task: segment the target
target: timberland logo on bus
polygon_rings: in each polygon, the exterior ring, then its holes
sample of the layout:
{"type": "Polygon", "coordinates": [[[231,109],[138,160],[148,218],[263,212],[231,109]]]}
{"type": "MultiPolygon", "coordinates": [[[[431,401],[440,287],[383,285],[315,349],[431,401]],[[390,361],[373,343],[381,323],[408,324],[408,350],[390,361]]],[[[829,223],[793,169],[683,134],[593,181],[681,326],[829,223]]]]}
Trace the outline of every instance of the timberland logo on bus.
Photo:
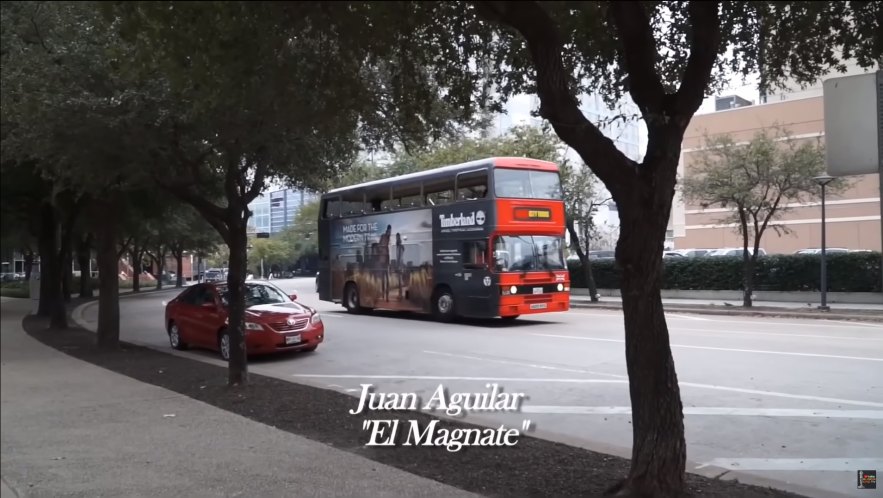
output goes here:
{"type": "Polygon", "coordinates": [[[443,215],[439,215],[441,226],[443,228],[461,227],[470,226],[483,225],[486,220],[485,213],[481,210],[465,215],[461,212],[458,216],[452,214],[448,216],[443,215]]]}

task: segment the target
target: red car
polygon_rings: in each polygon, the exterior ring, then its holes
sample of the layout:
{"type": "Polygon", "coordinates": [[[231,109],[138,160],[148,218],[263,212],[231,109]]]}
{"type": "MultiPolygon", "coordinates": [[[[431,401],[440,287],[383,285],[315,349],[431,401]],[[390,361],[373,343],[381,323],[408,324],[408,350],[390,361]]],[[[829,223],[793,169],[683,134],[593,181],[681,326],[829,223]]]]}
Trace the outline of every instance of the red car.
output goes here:
{"type": "MultiPolygon", "coordinates": [[[[296,301],[296,295],[289,296],[271,283],[249,281],[245,283],[246,316],[244,329],[247,353],[253,355],[289,351],[314,351],[324,339],[324,325],[317,311],[296,301]]],[[[226,331],[228,317],[227,304],[227,285],[223,283],[204,283],[190,287],[167,304],[165,310],[165,323],[172,349],[184,350],[191,346],[219,351],[224,360],[228,360],[230,352],[230,338],[226,331]]]]}

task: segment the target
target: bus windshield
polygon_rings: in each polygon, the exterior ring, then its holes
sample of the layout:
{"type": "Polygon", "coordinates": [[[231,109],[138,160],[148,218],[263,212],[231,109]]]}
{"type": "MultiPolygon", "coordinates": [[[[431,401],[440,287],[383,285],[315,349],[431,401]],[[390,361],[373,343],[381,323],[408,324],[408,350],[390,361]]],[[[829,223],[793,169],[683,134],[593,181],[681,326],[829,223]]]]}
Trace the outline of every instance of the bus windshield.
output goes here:
{"type": "Polygon", "coordinates": [[[537,271],[566,269],[563,253],[564,240],[560,237],[523,235],[521,236],[501,236],[495,239],[494,250],[495,268],[499,271],[537,271]]]}
{"type": "Polygon", "coordinates": [[[503,198],[522,198],[556,200],[562,200],[562,192],[558,173],[553,171],[543,171],[523,169],[511,169],[499,168],[494,171],[495,196],[503,198]]]}

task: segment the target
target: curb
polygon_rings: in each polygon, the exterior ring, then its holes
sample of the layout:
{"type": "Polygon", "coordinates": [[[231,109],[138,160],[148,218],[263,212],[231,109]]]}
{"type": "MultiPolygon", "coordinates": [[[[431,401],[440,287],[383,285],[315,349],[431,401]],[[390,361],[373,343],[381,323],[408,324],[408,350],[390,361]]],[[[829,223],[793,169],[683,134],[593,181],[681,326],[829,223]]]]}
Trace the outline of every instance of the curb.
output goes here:
{"type": "MultiPolygon", "coordinates": [[[[88,324],[84,318],[84,313],[87,308],[94,305],[98,305],[99,302],[98,297],[94,297],[89,300],[75,307],[70,313],[71,319],[80,327],[86,330],[95,332],[88,324]]],[[[184,288],[170,287],[172,288],[154,289],[135,293],[130,290],[118,295],[119,299],[129,298],[149,294],[168,292],[177,290],[182,292],[184,288]]]]}
{"type": "MultiPolygon", "coordinates": [[[[725,316],[746,316],[776,318],[793,318],[823,320],[852,321],[859,321],[875,323],[883,323],[883,313],[876,315],[841,314],[820,312],[816,313],[804,313],[788,311],[756,311],[740,309],[736,310],[712,309],[672,306],[664,306],[664,311],[668,312],[725,316]]],[[[571,309],[589,309],[622,311],[622,305],[604,304],[593,304],[577,302],[570,302],[571,309]]]]}

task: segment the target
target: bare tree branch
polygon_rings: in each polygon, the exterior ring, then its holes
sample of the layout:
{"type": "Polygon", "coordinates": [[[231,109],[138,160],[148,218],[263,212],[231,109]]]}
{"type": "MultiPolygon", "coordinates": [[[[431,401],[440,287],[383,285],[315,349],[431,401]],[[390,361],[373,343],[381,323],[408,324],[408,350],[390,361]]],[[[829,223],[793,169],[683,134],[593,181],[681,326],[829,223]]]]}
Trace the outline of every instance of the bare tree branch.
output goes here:
{"type": "Polygon", "coordinates": [[[637,164],[616,148],[612,140],[606,137],[598,128],[588,121],[579,108],[578,102],[569,87],[570,76],[566,70],[563,58],[563,44],[558,27],[538,1],[493,1],[489,2],[474,2],[476,10],[485,18],[508,25],[518,31],[526,41],[537,72],[537,93],[541,101],[540,115],[549,121],[560,138],[578,153],[615,197],[627,195],[630,184],[629,179],[637,170],[637,164]]]}
{"type": "Polygon", "coordinates": [[[713,1],[694,1],[688,3],[688,13],[692,30],[690,38],[690,54],[681,84],[675,96],[675,112],[682,116],[692,116],[701,105],[711,77],[711,73],[721,44],[721,31],[718,11],[720,7],[719,2],[713,1]]]}
{"type": "Polygon", "coordinates": [[[634,101],[642,111],[644,116],[661,114],[665,95],[664,88],[655,67],[657,46],[648,15],[641,2],[629,1],[619,1],[610,3],[610,12],[623,46],[623,65],[628,73],[628,89],[634,101]]]}

